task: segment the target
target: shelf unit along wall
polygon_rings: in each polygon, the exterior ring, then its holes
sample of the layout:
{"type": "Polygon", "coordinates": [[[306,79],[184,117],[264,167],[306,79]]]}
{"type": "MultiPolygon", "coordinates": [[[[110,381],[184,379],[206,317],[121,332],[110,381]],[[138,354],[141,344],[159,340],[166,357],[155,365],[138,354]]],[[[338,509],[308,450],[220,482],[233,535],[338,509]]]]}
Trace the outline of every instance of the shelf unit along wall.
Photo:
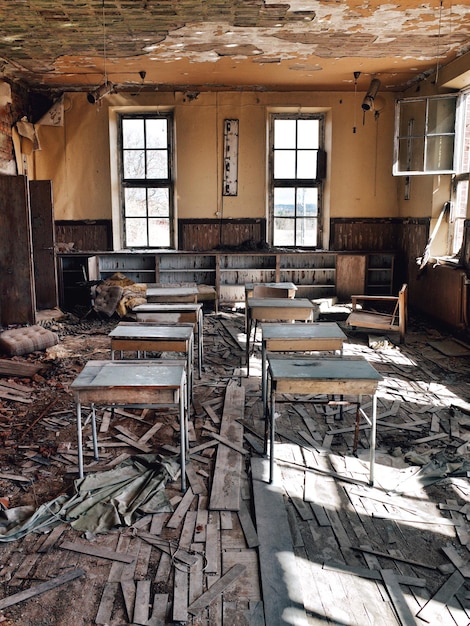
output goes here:
{"type": "MultiPolygon", "coordinates": [[[[227,252],[220,251],[202,252],[158,250],[146,251],[134,250],[98,253],[66,253],[58,255],[62,305],[67,297],[75,288],[74,281],[83,280],[81,267],[87,262],[89,280],[105,280],[118,271],[136,282],[151,284],[158,283],[171,284],[192,283],[215,286],[220,304],[244,303],[244,285],[248,282],[293,282],[298,288],[295,296],[313,299],[335,298],[337,284],[344,284],[337,272],[337,266],[345,267],[337,262],[339,255],[355,255],[350,252],[319,251],[227,252]]],[[[369,253],[359,252],[361,256],[366,256],[364,283],[368,294],[393,294],[394,274],[394,253],[373,252],[369,253]]]]}

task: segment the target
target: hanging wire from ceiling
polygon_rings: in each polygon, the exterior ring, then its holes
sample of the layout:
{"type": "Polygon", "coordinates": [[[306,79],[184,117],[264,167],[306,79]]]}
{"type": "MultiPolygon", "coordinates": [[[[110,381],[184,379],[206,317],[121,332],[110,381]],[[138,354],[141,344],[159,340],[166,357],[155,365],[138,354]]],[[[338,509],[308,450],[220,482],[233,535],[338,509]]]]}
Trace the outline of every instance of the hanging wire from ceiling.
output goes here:
{"type": "Polygon", "coordinates": [[[90,104],[95,104],[100,102],[103,97],[111,93],[116,92],[113,83],[108,80],[107,67],[107,53],[106,30],[105,0],[102,0],[102,16],[103,38],[103,61],[104,81],[98,88],[93,91],[88,93],[87,99],[90,104]]]}
{"type": "Polygon", "coordinates": [[[440,0],[439,12],[438,27],[437,47],[436,62],[436,66],[435,85],[438,81],[439,71],[440,67],[439,66],[440,51],[441,35],[442,18],[443,6],[443,0],[440,0]]]}
{"type": "Polygon", "coordinates": [[[356,108],[357,96],[357,82],[361,72],[355,70],[354,75],[354,116],[353,129],[353,133],[354,135],[357,131],[356,116],[356,112],[357,106],[356,108]]]}
{"type": "Polygon", "coordinates": [[[105,8],[105,4],[104,0],[102,0],[102,15],[103,37],[103,47],[104,69],[104,82],[106,83],[108,82],[107,69],[107,56],[106,33],[106,21],[105,8]]]}

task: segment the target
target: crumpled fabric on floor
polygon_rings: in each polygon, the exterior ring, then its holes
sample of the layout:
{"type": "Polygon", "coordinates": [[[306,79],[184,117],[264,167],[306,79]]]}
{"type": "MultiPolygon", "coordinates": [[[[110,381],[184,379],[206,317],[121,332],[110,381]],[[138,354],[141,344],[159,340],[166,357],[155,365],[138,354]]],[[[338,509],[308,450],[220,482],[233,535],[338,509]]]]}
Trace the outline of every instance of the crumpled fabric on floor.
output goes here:
{"type": "Polygon", "coordinates": [[[0,513],[0,543],[19,539],[31,532],[47,532],[59,524],[66,522],[77,530],[95,533],[104,533],[117,526],[130,526],[144,515],[159,512],[171,512],[173,508],[167,497],[165,490],[166,483],[176,479],[180,471],[179,461],[153,454],[142,454],[128,459],[112,470],[91,474],[75,481],[75,494],[70,497],[63,495],[35,509],[31,507],[19,507],[15,509],[8,509],[0,513]]]}

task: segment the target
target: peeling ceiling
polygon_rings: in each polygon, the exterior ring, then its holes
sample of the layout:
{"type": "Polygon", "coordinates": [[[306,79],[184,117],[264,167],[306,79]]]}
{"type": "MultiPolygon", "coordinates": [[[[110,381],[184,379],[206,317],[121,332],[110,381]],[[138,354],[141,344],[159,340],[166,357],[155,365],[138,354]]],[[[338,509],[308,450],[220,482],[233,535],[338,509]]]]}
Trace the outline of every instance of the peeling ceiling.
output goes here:
{"type": "Polygon", "coordinates": [[[380,79],[383,88],[398,92],[429,75],[470,50],[470,1],[434,0],[430,2],[407,1],[383,3],[376,0],[294,0],[284,3],[267,0],[26,0],[4,1],[0,5],[0,68],[5,78],[40,92],[85,91],[97,87],[107,78],[118,90],[129,91],[244,89],[273,90],[350,90],[354,88],[354,72],[359,72],[358,89],[365,88],[372,76],[380,79]]]}

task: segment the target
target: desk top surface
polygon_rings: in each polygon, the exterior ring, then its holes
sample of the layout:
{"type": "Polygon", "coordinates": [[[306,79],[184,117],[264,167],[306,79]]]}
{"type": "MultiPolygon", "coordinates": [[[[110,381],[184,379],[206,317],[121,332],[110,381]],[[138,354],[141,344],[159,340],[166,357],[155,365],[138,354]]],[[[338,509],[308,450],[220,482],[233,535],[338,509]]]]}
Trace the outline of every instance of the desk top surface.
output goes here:
{"type": "Polygon", "coordinates": [[[274,380],[281,379],[312,380],[312,381],[329,380],[353,381],[358,380],[377,381],[384,380],[381,376],[368,361],[362,358],[352,357],[338,357],[314,359],[308,358],[279,358],[268,356],[269,369],[274,380]]]}
{"type": "Polygon", "coordinates": [[[249,298],[247,302],[248,308],[256,308],[260,307],[271,308],[305,308],[314,309],[317,305],[313,303],[307,298],[249,298]]]}
{"type": "Polygon", "coordinates": [[[314,322],[309,324],[298,324],[278,323],[262,324],[262,340],[279,339],[287,339],[340,339],[345,340],[346,336],[336,322],[314,322]]]}
{"type": "Polygon", "coordinates": [[[183,296],[197,295],[198,291],[197,287],[148,287],[146,291],[147,297],[158,296],[162,297],[165,296],[183,296]]]}
{"type": "Polygon", "coordinates": [[[193,325],[164,325],[148,323],[125,323],[120,323],[109,333],[109,337],[116,339],[144,339],[155,340],[159,339],[166,340],[189,340],[193,334],[193,325]]]}
{"type": "Polygon", "coordinates": [[[153,388],[180,388],[185,380],[185,361],[168,363],[164,361],[149,360],[133,361],[129,360],[123,361],[97,361],[88,361],[84,368],[71,385],[71,389],[78,390],[116,387],[153,388]]]}
{"type": "Polygon", "coordinates": [[[256,286],[263,286],[271,288],[287,289],[292,290],[297,290],[297,286],[291,282],[253,282],[249,283],[245,283],[245,291],[251,291],[256,286]]]}
{"type": "Polygon", "coordinates": [[[203,305],[202,303],[145,303],[133,307],[132,312],[145,312],[147,313],[152,312],[194,312],[198,311],[202,309],[203,305]]]}

